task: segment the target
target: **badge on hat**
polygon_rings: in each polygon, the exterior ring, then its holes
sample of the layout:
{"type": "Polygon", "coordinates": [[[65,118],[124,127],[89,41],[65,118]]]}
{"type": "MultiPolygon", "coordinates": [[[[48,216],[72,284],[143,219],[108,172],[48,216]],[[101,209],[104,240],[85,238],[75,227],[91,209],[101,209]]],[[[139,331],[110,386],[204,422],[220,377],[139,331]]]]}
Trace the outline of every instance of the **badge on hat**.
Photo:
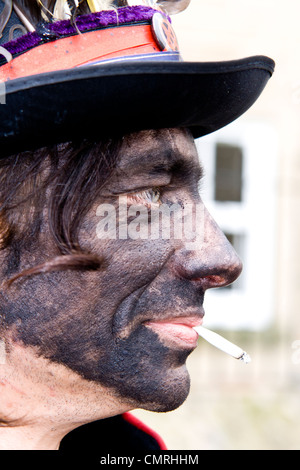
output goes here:
{"type": "Polygon", "coordinates": [[[152,22],[152,29],[153,35],[162,51],[178,51],[179,49],[177,39],[174,31],[171,24],[163,14],[158,12],[153,15],[152,22]]]}

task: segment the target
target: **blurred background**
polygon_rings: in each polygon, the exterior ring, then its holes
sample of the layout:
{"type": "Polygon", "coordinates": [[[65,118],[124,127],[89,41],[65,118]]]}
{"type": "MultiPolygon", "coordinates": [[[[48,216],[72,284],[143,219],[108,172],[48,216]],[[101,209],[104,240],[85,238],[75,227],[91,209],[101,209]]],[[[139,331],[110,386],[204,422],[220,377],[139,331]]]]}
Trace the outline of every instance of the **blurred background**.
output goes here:
{"type": "Polygon", "coordinates": [[[298,286],[300,281],[300,101],[300,5],[299,0],[193,0],[186,11],[171,17],[183,57],[187,61],[223,61],[255,55],[267,55],[276,61],[276,71],[260,98],[246,114],[225,128],[197,141],[199,156],[205,167],[206,175],[200,190],[205,203],[243,260],[244,272],[233,286],[208,292],[204,304],[206,313],[205,326],[212,328],[245,349],[251,355],[252,361],[248,366],[228,356],[200,339],[198,349],[189,357],[188,366],[191,377],[191,392],[185,403],[177,410],[163,414],[153,413],[137,410],[135,414],[162,435],[169,449],[220,450],[259,449],[263,450],[300,449],[300,294],[298,286]]]}

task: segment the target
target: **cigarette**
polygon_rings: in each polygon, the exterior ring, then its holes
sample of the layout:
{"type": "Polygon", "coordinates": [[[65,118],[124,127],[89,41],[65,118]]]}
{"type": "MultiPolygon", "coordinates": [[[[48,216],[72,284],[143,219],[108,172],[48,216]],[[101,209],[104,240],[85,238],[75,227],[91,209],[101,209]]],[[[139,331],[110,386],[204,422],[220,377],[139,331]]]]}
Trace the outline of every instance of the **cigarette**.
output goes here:
{"type": "Polygon", "coordinates": [[[193,328],[198,334],[200,336],[208,342],[219,349],[237,359],[241,360],[246,363],[252,362],[250,356],[242,349],[236,345],[227,340],[218,334],[205,328],[201,326],[198,326],[193,328]]]}

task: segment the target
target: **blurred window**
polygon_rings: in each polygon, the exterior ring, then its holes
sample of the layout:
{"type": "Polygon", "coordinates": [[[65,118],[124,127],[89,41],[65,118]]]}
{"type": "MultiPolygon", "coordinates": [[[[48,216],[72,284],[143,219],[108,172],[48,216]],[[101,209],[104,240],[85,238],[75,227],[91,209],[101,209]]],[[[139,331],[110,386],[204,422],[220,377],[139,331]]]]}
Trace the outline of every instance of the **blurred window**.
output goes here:
{"type": "Polygon", "coordinates": [[[243,156],[241,147],[219,143],[216,145],[215,166],[215,193],[214,197],[216,201],[231,201],[240,202],[242,199],[242,166],[243,156]]]}

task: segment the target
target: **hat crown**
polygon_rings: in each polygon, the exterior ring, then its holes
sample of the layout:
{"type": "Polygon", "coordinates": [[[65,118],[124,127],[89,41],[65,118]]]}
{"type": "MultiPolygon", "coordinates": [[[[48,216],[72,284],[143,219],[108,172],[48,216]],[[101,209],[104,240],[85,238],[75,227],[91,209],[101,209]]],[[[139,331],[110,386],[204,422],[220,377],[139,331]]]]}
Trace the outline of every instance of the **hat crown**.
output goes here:
{"type": "Polygon", "coordinates": [[[75,21],[76,16],[108,10],[117,10],[124,7],[140,5],[162,10],[168,14],[172,15],[184,10],[189,4],[191,0],[0,0],[0,45],[29,31],[31,32],[35,30],[38,23],[42,22],[53,22],[61,20],[70,19],[75,21]]]}

